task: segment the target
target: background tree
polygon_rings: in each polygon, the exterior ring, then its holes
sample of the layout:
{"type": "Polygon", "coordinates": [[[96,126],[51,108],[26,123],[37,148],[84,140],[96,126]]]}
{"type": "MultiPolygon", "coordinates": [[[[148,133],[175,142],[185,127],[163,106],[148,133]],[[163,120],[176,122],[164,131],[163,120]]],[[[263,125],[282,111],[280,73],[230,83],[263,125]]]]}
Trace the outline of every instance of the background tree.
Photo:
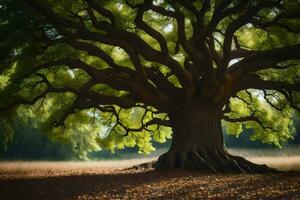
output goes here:
{"type": "Polygon", "coordinates": [[[231,155],[225,150],[220,120],[225,120],[224,124],[229,132],[239,134],[243,128],[255,128],[253,138],[279,146],[291,137],[293,124],[292,115],[299,114],[300,100],[299,64],[300,52],[299,20],[300,6],[299,1],[279,0],[191,0],[173,1],[163,0],[127,1],[113,0],[108,1],[86,0],[41,1],[37,0],[9,0],[1,2],[1,37],[1,51],[1,96],[0,109],[7,114],[13,112],[16,105],[34,105],[20,107],[16,111],[18,115],[25,116],[30,108],[36,111],[35,117],[38,126],[45,131],[52,127],[51,137],[55,138],[66,137],[74,131],[84,134],[89,131],[95,133],[94,137],[103,148],[121,148],[125,146],[139,146],[142,153],[153,150],[151,139],[163,142],[172,134],[172,145],[168,152],[159,157],[156,167],[160,169],[171,168],[194,168],[213,171],[236,171],[259,172],[269,170],[269,167],[256,165],[240,157],[231,155]]]}

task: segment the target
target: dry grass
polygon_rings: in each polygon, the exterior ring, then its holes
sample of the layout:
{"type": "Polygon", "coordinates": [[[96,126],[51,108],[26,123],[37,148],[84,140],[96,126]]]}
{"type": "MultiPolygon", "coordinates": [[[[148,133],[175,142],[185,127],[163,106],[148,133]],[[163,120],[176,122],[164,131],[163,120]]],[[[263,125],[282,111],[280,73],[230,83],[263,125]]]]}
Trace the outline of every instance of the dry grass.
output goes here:
{"type": "Polygon", "coordinates": [[[45,161],[39,162],[32,161],[26,162],[22,161],[10,162],[0,162],[0,179],[10,179],[32,177],[39,177],[62,176],[77,175],[84,174],[88,174],[109,173],[112,171],[116,171],[131,167],[131,166],[146,162],[153,160],[153,158],[149,158],[147,159],[140,159],[122,160],[116,161],[118,160],[106,161],[94,161],[78,162],[74,161],[62,162],[43,162],[45,161]]]}
{"type": "MultiPolygon", "coordinates": [[[[139,164],[151,161],[157,158],[146,158],[144,159],[118,160],[77,162],[73,161],[67,162],[26,162],[21,161],[11,162],[0,162],[0,179],[10,179],[32,177],[64,176],[71,175],[87,174],[108,173],[130,167],[139,164]]],[[[253,162],[261,164],[267,164],[267,165],[281,170],[288,171],[300,171],[300,156],[281,157],[253,157],[255,156],[246,158],[253,162]]]]}
{"type": "Polygon", "coordinates": [[[276,168],[285,171],[296,171],[300,172],[300,156],[291,156],[289,157],[248,157],[248,160],[252,161],[252,162],[261,164],[265,164],[274,168],[276,168]]]}

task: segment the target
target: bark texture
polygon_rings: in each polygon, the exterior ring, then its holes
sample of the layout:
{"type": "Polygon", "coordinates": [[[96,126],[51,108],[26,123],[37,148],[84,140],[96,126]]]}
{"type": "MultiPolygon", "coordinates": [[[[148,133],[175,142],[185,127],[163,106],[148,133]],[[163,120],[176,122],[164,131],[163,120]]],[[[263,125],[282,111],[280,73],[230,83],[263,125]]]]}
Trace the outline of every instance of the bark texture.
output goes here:
{"type": "Polygon", "coordinates": [[[227,152],[224,143],[221,123],[220,112],[218,112],[217,105],[206,104],[202,103],[182,109],[178,108],[170,117],[173,129],[173,138],[171,146],[168,152],[160,156],[158,160],[155,164],[155,169],[170,169],[175,168],[200,170],[210,172],[242,172],[253,173],[276,172],[276,170],[270,168],[265,165],[257,165],[241,157],[232,155],[227,152]]]}

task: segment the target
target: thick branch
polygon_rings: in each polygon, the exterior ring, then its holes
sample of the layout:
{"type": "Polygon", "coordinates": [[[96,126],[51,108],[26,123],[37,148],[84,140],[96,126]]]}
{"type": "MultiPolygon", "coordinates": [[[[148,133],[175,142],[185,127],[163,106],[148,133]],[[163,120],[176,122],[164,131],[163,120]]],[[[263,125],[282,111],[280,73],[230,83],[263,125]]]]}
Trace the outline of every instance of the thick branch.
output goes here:
{"type": "Polygon", "coordinates": [[[290,84],[285,82],[268,80],[264,80],[257,76],[253,75],[243,79],[239,83],[236,91],[239,91],[247,89],[254,89],[265,90],[263,89],[271,90],[282,91],[280,90],[295,91],[300,92],[300,83],[294,83],[290,84]]]}
{"type": "Polygon", "coordinates": [[[226,31],[224,39],[223,54],[223,69],[221,69],[221,72],[225,71],[225,70],[227,67],[230,60],[230,57],[232,45],[232,40],[234,36],[234,33],[240,28],[246,24],[251,21],[252,17],[261,10],[265,8],[274,7],[278,6],[278,3],[273,1],[264,1],[260,3],[253,7],[249,6],[248,12],[232,22],[228,27],[226,31]]]}
{"type": "Polygon", "coordinates": [[[293,97],[293,92],[300,92],[300,83],[295,82],[290,84],[286,82],[268,80],[264,80],[259,77],[255,75],[252,75],[240,81],[238,85],[234,88],[233,93],[236,93],[243,90],[250,89],[266,90],[270,90],[277,91],[284,95],[285,97],[289,102],[290,106],[299,112],[300,112],[300,108],[296,106],[293,97]]]}
{"type": "Polygon", "coordinates": [[[74,101],[73,106],[75,108],[82,109],[90,106],[94,106],[95,104],[108,105],[117,105],[124,108],[131,108],[134,104],[133,100],[127,97],[119,97],[101,94],[88,90],[90,88],[91,84],[88,82],[86,85],[79,89],[77,89],[70,87],[54,87],[46,80],[43,81],[38,83],[44,83],[47,85],[47,89],[46,89],[41,93],[31,99],[25,99],[20,97],[15,99],[12,104],[0,108],[0,111],[5,111],[10,109],[16,106],[21,104],[26,105],[32,105],[38,101],[40,99],[46,97],[47,94],[52,93],[64,93],[68,92],[72,93],[76,95],[76,101],[74,101]]]}
{"type": "Polygon", "coordinates": [[[259,124],[262,128],[266,130],[267,129],[271,129],[272,131],[272,127],[265,126],[262,120],[261,120],[253,114],[254,115],[243,117],[235,118],[231,118],[225,115],[224,114],[222,118],[226,121],[228,122],[237,123],[246,122],[253,121],[259,124]]]}
{"type": "Polygon", "coordinates": [[[228,73],[233,74],[233,76],[241,78],[241,77],[253,72],[260,70],[269,68],[275,66],[275,69],[277,63],[287,60],[298,59],[300,59],[300,44],[296,44],[296,45],[285,47],[279,48],[275,48],[270,50],[262,51],[258,51],[250,53],[249,55],[240,61],[234,64],[228,69],[228,73]]]}
{"type": "Polygon", "coordinates": [[[131,76],[134,76],[135,73],[136,72],[125,66],[123,66],[116,64],[112,57],[107,54],[106,52],[92,44],[85,42],[81,42],[76,40],[68,39],[60,39],[56,41],[59,42],[63,42],[67,44],[76,49],[82,50],[88,52],[89,55],[94,56],[95,56],[102,59],[104,61],[111,67],[117,70],[118,71],[126,73],[131,76]]]}
{"type": "Polygon", "coordinates": [[[151,9],[156,12],[164,16],[170,17],[175,19],[177,23],[178,39],[179,42],[182,47],[189,55],[195,64],[196,64],[200,65],[201,61],[199,58],[201,58],[201,56],[188,42],[185,31],[185,23],[184,21],[185,19],[183,14],[179,9],[175,8],[175,11],[172,11],[166,10],[163,8],[159,6],[152,6],[151,9]]]}
{"type": "Polygon", "coordinates": [[[163,36],[163,35],[151,27],[146,23],[143,20],[143,16],[145,12],[151,8],[152,2],[145,1],[145,3],[141,5],[138,6],[137,14],[136,17],[135,22],[138,28],[142,29],[143,30],[149,35],[155,39],[156,39],[160,46],[162,54],[168,54],[168,49],[166,40],[163,36]]]}
{"type": "Polygon", "coordinates": [[[95,9],[98,13],[105,17],[106,17],[110,20],[113,25],[115,25],[115,19],[112,12],[107,9],[106,9],[99,4],[93,0],[85,0],[91,8],[95,9]]]}

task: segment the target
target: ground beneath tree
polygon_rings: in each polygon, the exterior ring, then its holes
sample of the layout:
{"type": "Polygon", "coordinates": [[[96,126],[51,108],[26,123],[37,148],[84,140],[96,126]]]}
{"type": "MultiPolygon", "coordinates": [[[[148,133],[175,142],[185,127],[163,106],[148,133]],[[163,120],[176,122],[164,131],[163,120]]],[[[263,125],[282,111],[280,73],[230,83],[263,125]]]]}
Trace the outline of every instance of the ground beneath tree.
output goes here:
{"type": "Polygon", "coordinates": [[[115,161],[109,164],[90,163],[62,162],[58,163],[52,162],[46,162],[26,163],[22,162],[10,163],[0,163],[0,199],[73,199],[181,199],[275,199],[300,199],[300,173],[266,174],[229,174],[225,175],[219,174],[205,174],[197,172],[177,171],[170,171],[166,172],[149,170],[124,170],[129,164],[124,161],[115,161]]]}

